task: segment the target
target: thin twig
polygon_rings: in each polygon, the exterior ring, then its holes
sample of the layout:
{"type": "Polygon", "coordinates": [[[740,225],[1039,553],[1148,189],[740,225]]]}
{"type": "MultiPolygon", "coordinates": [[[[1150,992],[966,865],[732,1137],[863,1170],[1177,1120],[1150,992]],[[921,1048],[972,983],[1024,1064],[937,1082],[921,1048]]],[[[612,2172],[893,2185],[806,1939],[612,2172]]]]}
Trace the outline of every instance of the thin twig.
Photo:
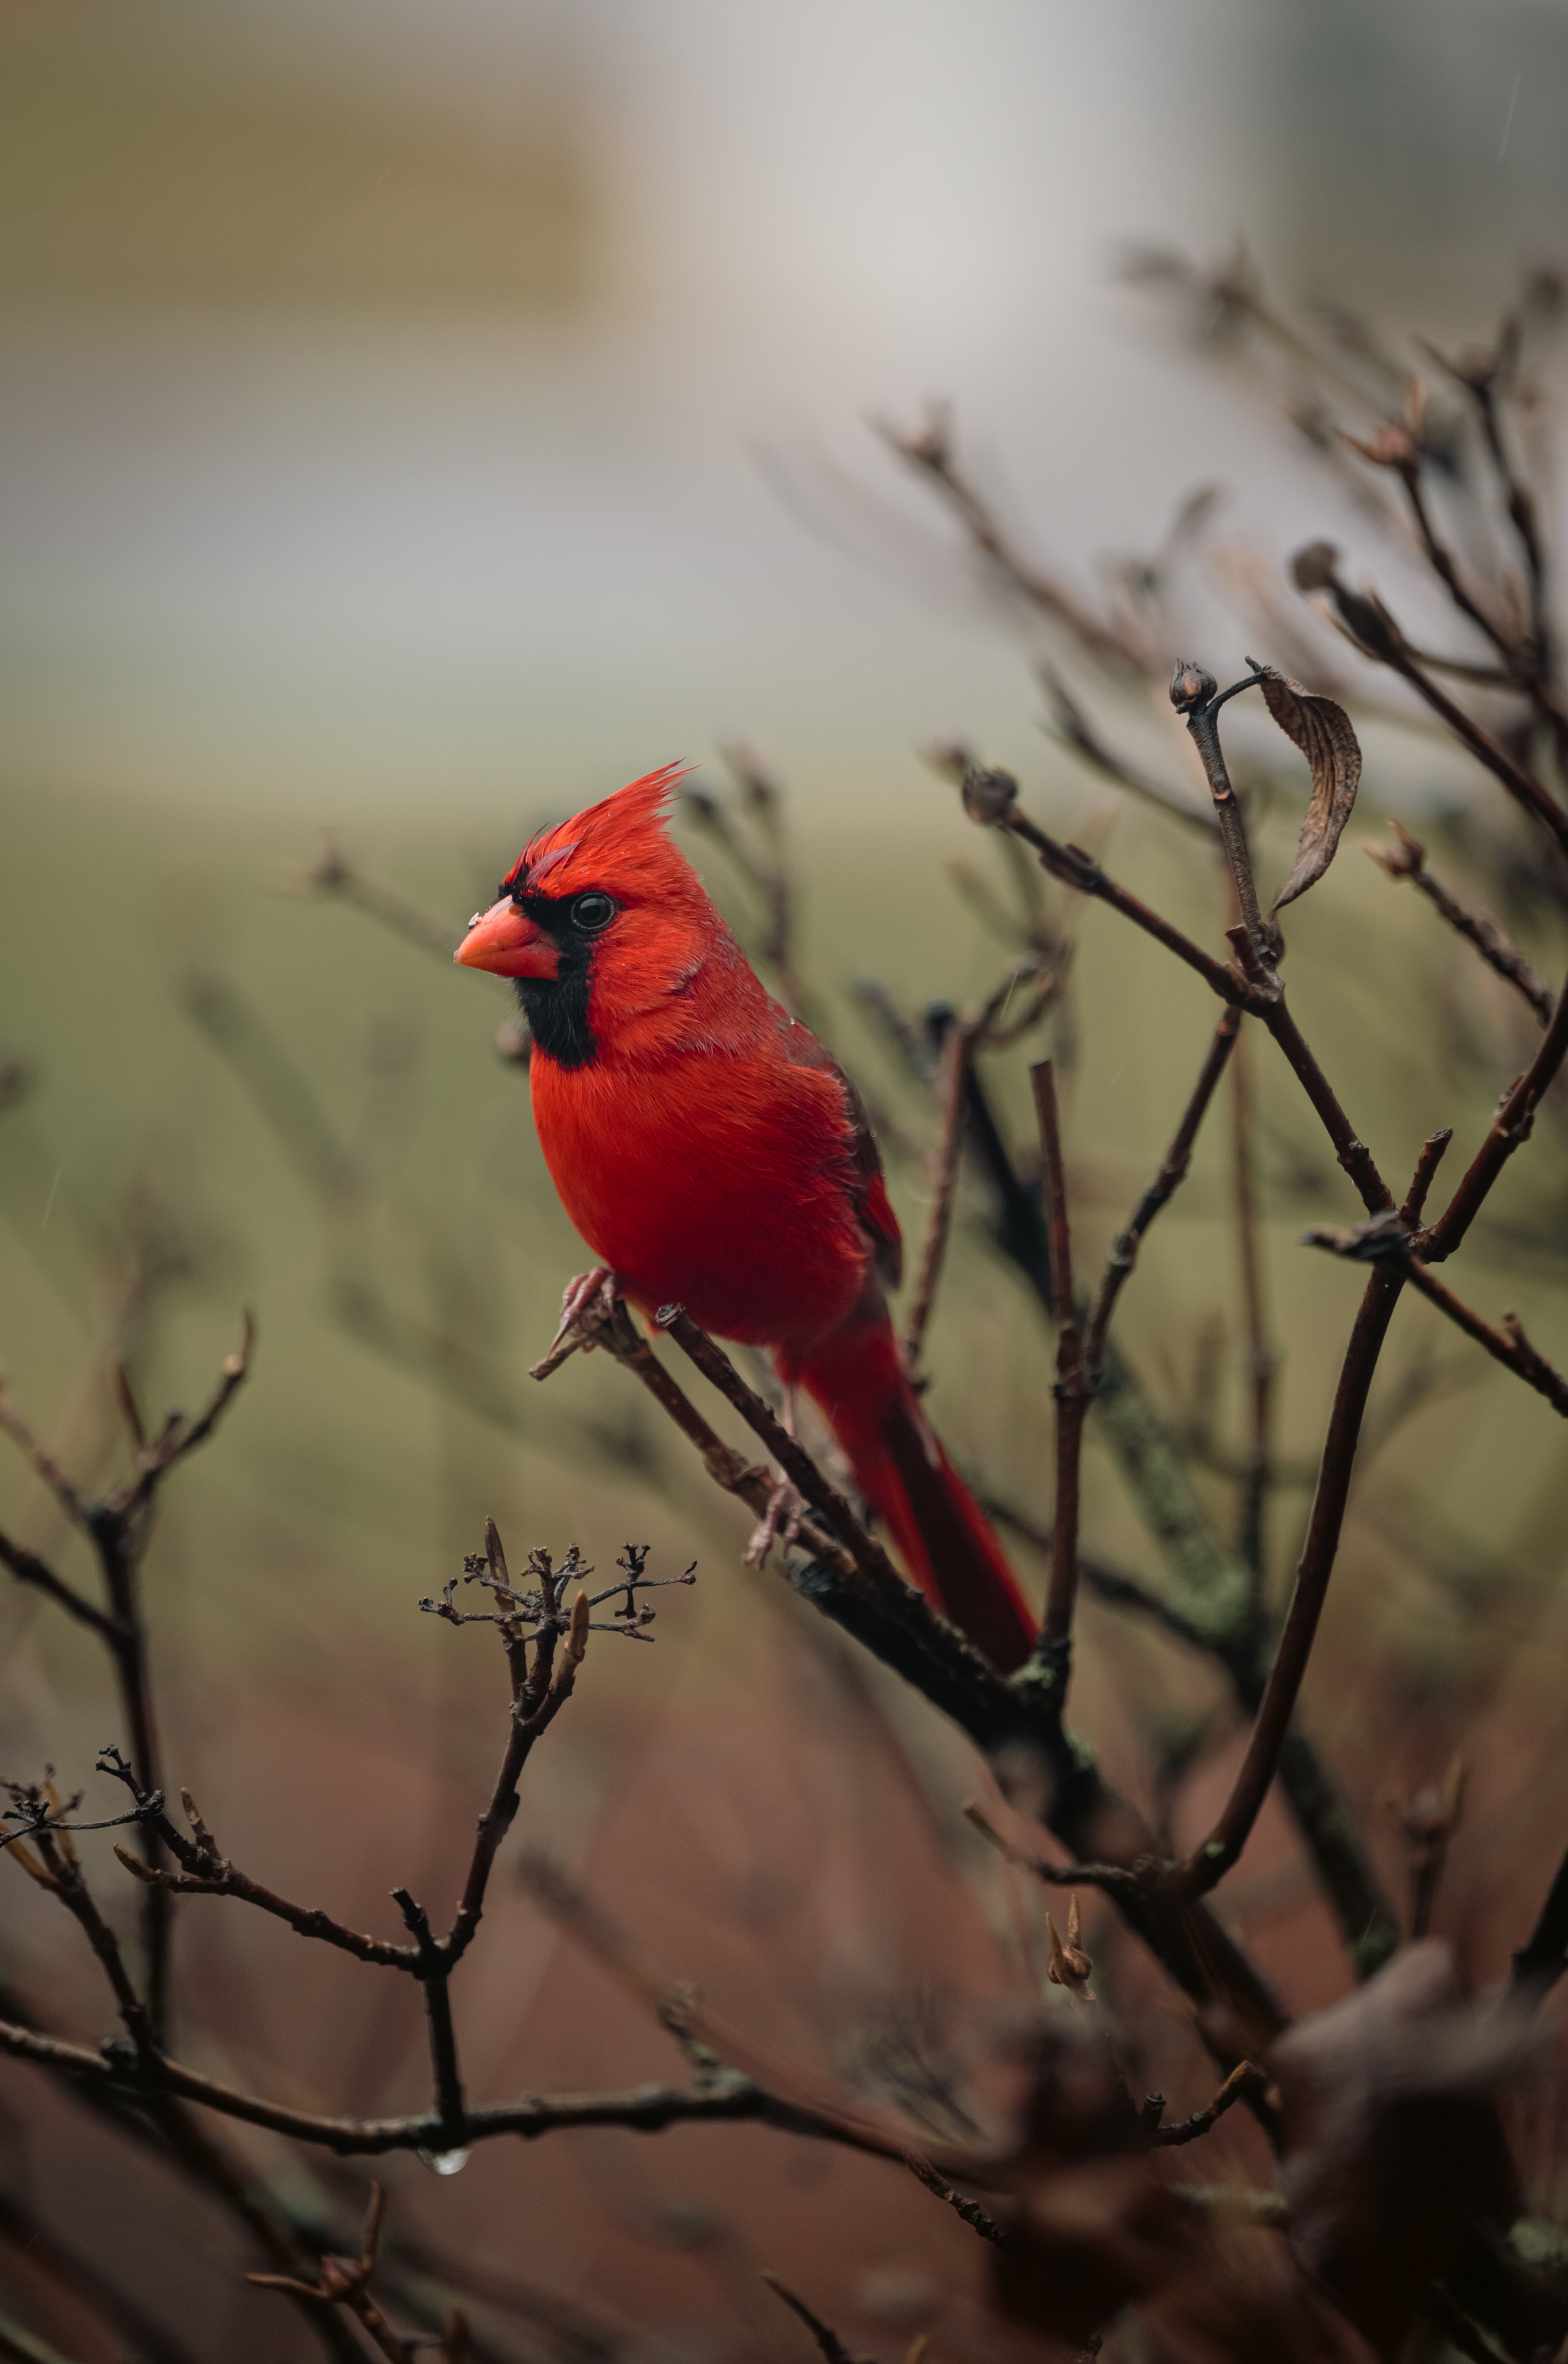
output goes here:
{"type": "Polygon", "coordinates": [[[999,823],[1032,847],[1047,871],[1081,893],[1107,904],[1194,969],[1221,998],[1249,1007],[1252,1002],[1245,981],[1207,953],[1189,937],[1110,878],[1092,856],[1072,842],[1058,842],[1022,814],[1012,813],[999,823]]]}
{"type": "Polygon", "coordinates": [[[1044,868],[1082,892],[1106,901],[1196,971],[1222,1000],[1254,1013],[1262,1020],[1297,1077],[1330,1138],[1338,1159],[1372,1212],[1393,1204],[1392,1196],[1368,1148],[1359,1138],[1289,1010],[1279,980],[1244,927],[1229,932],[1240,965],[1223,966],[1158,914],[1110,881],[1096,863],[1079,847],[1059,844],[1016,809],[1017,784],[1006,772],[973,770],[964,777],[965,809],[983,826],[1004,827],[1035,848],[1044,868]]]}
{"type": "Polygon", "coordinates": [[[906,2163],[917,2180],[950,2207],[984,2240],[1004,2250],[1014,2247],[1009,2232],[977,2203],[965,2198],[940,2175],[930,2162],[917,2152],[906,2153],[906,2163]]]}
{"type": "Polygon", "coordinates": [[[902,432],[883,422],[876,429],[885,443],[944,498],[976,549],[1007,586],[1047,618],[1069,630],[1089,655],[1123,672],[1143,673],[1141,653],[1128,639],[1095,617],[1073,594],[1023,556],[990,507],[958,466],[953,453],[951,415],[945,405],[931,405],[920,428],[902,432]]]}
{"type": "Polygon", "coordinates": [[[1212,840],[1218,827],[1214,815],[1195,800],[1150,778],[1106,745],[1053,666],[1042,661],[1035,668],[1051,704],[1052,719],[1060,741],[1100,774],[1167,815],[1187,823],[1212,840]]]}
{"type": "Polygon", "coordinates": [[[1421,1263],[1412,1257],[1405,1269],[1411,1286],[1440,1310],[1462,1331],[1485,1348],[1488,1354],[1541,1395],[1561,1414],[1568,1418],[1568,1381],[1529,1344],[1518,1317],[1510,1311],[1504,1314],[1502,1330],[1496,1329],[1460,1299],[1421,1263]]]}
{"type": "Polygon", "coordinates": [[[846,1499],[821,1472],[814,1459],[786,1430],[767,1403],[747,1385],[721,1348],[679,1306],[666,1306],[656,1316],[658,1327],[673,1340],[697,1368],[740,1412],[799,1492],[819,1511],[861,1572],[889,1591],[908,1589],[846,1499]]]}
{"type": "Polygon", "coordinates": [[[1189,1170],[1192,1148],[1216,1087],[1239,1036],[1242,1012],[1233,1006],[1222,1012],[1179,1125],[1155,1177],[1143,1195],[1130,1221],[1114,1243],[1086,1324],[1084,1362],[1097,1387],[1101,1374],[1106,1333],[1121,1289],[1134,1268],[1141,1241],[1156,1217],[1169,1202],[1189,1170]]]}
{"type": "Polygon", "coordinates": [[[1245,1043],[1231,1065],[1232,1109],[1232,1159],[1237,1241],[1246,1337],[1251,1399],[1248,1445],[1237,1546],[1251,1575],[1255,1592],[1262,1586],[1267,1567],[1266,1516],[1272,1480],[1272,1417],[1275,1357],[1267,1332],[1253,1142],[1254,1110],[1245,1043]]]}
{"type": "Polygon", "coordinates": [[[354,869],[338,843],[328,841],[319,860],[302,882],[306,892],[330,895],[355,907],[405,940],[449,963],[463,930],[432,914],[395,891],[367,878],[354,869]]]}
{"type": "Polygon", "coordinates": [[[1400,1263],[1390,1261],[1375,1265],[1369,1277],[1342,1363],[1307,1537],[1287,1615],[1245,1756],[1228,1799],[1207,1838],[1162,1878],[1162,1892],[1184,1901],[1207,1893],[1239,1857],[1271,1787],[1299,1695],[1335,1562],[1368,1391],[1405,1276],[1400,1263]]]}
{"type": "Polygon", "coordinates": [[[806,2326],[824,2359],[826,2364],[857,2364],[849,2350],[838,2335],[773,2273],[763,2271],[760,2278],[806,2326]]]}
{"type": "Polygon", "coordinates": [[[1183,2147],[1207,2134],[1225,2113],[1251,2090],[1267,2084],[1266,2073],[1251,2060],[1242,2060],[1233,2068],[1210,2102],[1183,2121],[1171,2125],[1156,2125],[1151,2137],[1153,2147],[1183,2147]]]}
{"type": "MultiPolygon", "coordinates": [[[[654,2134],[684,2123],[762,2123],[809,2138],[836,2142],[871,2156],[901,2160],[901,2146],[851,2119],[791,2102],[733,2072],[722,2086],[694,2090],[649,2084],[621,2092],[528,2095],[511,2102],[467,2107],[459,2132],[463,2147],[508,2135],[532,2138],[567,2127],[614,2126],[654,2134]]],[[[452,2129],[437,2111],[380,2120],[328,2116],[266,2102],[162,2056],[142,2065],[0,2021],[0,2052],[86,2084],[121,2091],[145,2106],[165,2093],[344,2157],[450,2148],[452,2129]]]]}
{"type": "Polygon", "coordinates": [[[0,1381],[0,1428],[8,1435],[54,1498],[68,1521],[84,1533],[91,1534],[87,1507],[58,1462],[29,1426],[0,1381]]]}
{"type": "Polygon", "coordinates": [[[361,2238],[361,2252],[355,2259],[327,2256],[321,2259],[317,2281],[313,2285],[290,2276],[251,2273],[246,2277],[251,2283],[329,2310],[340,2307],[360,2324],[386,2364],[416,2364],[415,2346],[395,2335],[370,2294],[369,2283],[377,2260],[384,2202],[383,2186],[373,2182],[361,2238]]]}
{"type": "Polygon", "coordinates": [[[1568,1055],[1568,991],[1566,987],[1558,997],[1551,1020],[1534,1061],[1504,1098],[1490,1131],[1439,1221],[1415,1238],[1415,1253],[1426,1263],[1442,1262],[1459,1246],[1508,1159],[1529,1136],[1536,1109],[1568,1055]]]}
{"type": "Polygon", "coordinates": [[[1427,869],[1425,847],[1395,820],[1388,823],[1399,841],[1396,849],[1368,846],[1364,850],[1393,880],[1407,879],[1429,900],[1448,924],[1474,946],[1484,960],[1528,1002],[1543,1027],[1550,1024],[1555,1004],[1550,989],[1505,931],[1486,914],[1471,912],[1427,869]]]}
{"type": "MultiPolygon", "coordinates": [[[[584,1311],[595,1344],[602,1346],[638,1378],[698,1452],[714,1481],[749,1505],[760,1519],[768,1516],[775,1491],[765,1470],[746,1461],[724,1442],[658,1361],[617,1299],[608,1310],[599,1302],[584,1311]]],[[[855,1553],[830,1527],[803,1519],[798,1532],[806,1547],[852,1581],[873,1582],[855,1553]]],[[[548,1377],[559,1365],[560,1355],[534,1366],[535,1377],[548,1377]]],[[[794,1444],[775,1421],[779,1434],[794,1444]]],[[[737,1390],[745,1386],[734,1373],[737,1390]]],[[[763,1413],[770,1409],[752,1397],[763,1413]]]]}
{"type": "Polygon", "coordinates": [[[1092,1887],[1118,1898],[1131,1899],[1143,1893],[1146,1884],[1138,1869],[1107,1863],[1084,1862],[1060,1865],[1018,1847],[995,1827],[982,1808],[972,1800],[962,1809],[965,1818],[1006,1861],[1049,1885],[1068,1889],[1092,1887]]]}
{"type": "Polygon", "coordinates": [[[1436,1899],[1449,1851],[1462,1812],[1469,1768],[1457,1752],[1451,1758],[1440,1783],[1427,1785],[1407,1799],[1389,1796],[1382,1801],[1405,1837],[1408,1848],[1411,1881],[1409,1935],[1412,1943],[1429,1935],[1436,1899]]]}
{"type": "Polygon", "coordinates": [[[437,2116],[442,2130],[441,2148],[448,2150],[462,2147],[465,2103],[451,2013],[448,1978],[450,1966],[433,1936],[426,1912],[405,1888],[393,1890],[393,1896],[413,1937],[417,1959],[417,1974],[424,1995],[437,2116]]]}
{"type": "Polygon", "coordinates": [[[1277,926],[1264,920],[1259,903],[1242,814],[1221,753],[1216,717],[1226,701],[1264,677],[1256,672],[1220,693],[1215,679],[1201,667],[1178,659],[1170,689],[1171,704],[1182,714],[1204,767],[1242,921],[1255,955],[1268,967],[1280,950],[1277,926]]]}
{"type": "Polygon", "coordinates": [[[113,1619],[59,1578],[37,1555],[0,1532],[0,1560],[18,1581],[40,1590],[74,1619],[108,1640],[112,1640],[116,1632],[113,1619]]]}
{"type": "Polygon", "coordinates": [[[912,1376],[917,1370],[925,1335],[933,1308],[949,1237],[956,1193],[966,1101],[967,1069],[973,1054],[975,1027],[958,1020],[949,1027],[942,1047],[940,1094],[941,1122],[929,1213],[902,1351],[905,1370],[912,1376]]]}
{"type": "Polygon", "coordinates": [[[117,1938],[104,1919],[85,1882],[73,1845],[61,1825],[46,1826],[29,1832],[42,1866],[43,1880],[82,1928],[99,1962],[115,1998],[117,2011],[142,2067],[156,2062],[159,2053],[159,2033],[125,1966],[117,1938]]]}
{"type": "Polygon", "coordinates": [[[1083,1433],[1093,1387],[1084,1356],[1072,1273],[1070,1227],[1052,1063],[1045,1060],[1031,1068],[1042,1155],[1042,1177],[1047,1204],[1057,1328],[1057,1360],[1055,1441],[1055,1496],[1051,1570],[1038,1653],[1048,1660],[1064,1694],[1078,1577],[1077,1562],[1083,1433]]]}

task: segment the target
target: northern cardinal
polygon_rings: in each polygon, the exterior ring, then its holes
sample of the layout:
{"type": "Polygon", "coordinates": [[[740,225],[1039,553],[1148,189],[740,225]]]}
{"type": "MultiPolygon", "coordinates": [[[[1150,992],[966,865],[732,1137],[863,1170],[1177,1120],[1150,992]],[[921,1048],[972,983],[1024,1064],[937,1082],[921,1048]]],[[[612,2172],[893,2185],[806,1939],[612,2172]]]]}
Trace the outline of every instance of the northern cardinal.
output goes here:
{"type": "Polygon", "coordinates": [[[1034,1622],[981,1511],[947,1460],[902,1366],[884,1294],[899,1280],[903,1245],[865,1113],[852,1087],[817,1040],[770,997],[664,826],[678,764],[646,776],[529,842],[490,909],[473,920],[455,960],[513,978],[532,1032],[531,1098],[540,1146],[566,1210],[591,1248],[645,1311],[678,1301],[707,1331],[771,1351],[782,1382],[803,1388],[825,1414],[863,1494],[882,1517],[922,1589],[1006,1671],[1020,1666],[1030,1649],[1034,1622]]]}

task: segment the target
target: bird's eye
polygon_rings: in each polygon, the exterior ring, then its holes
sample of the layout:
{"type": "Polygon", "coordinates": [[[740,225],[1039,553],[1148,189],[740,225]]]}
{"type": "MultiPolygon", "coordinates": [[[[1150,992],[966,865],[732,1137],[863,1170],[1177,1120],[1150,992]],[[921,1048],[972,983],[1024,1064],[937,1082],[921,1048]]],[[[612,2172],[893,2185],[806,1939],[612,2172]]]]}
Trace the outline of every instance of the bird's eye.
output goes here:
{"type": "Polygon", "coordinates": [[[617,906],[609,895],[596,891],[591,891],[577,896],[570,905],[570,916],[574,926],[583,932],[593,933],[602,931],[615,916],[617,906]]]}

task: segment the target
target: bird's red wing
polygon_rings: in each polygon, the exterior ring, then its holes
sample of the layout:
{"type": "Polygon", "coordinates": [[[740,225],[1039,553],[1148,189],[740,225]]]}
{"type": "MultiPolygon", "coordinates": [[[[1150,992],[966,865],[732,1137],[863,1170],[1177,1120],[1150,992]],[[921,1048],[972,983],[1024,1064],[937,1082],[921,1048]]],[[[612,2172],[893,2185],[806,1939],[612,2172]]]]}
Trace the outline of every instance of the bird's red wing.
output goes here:
{"type": "Polygon", "coordinates": [[[888,1196],[879,1152],[865,1107],[856,1088],[836,1061],[809,1030],[780,1010],[781,1048],[789,1064],[832,1075],[843,1095],[850,1132],[848,1145],[855,1174],[855,1213],[871,1245],[874,1267],[886,1288],[895,1290],[903,1276],[903,1245],[901,1231],[888,1196]]]}
{"type": "MultiPolygon", "coordinates": [[[[873,1244],[873,1262],[887,1288],[896,1289],[903,1272],[903,1245],[900,1227],[891,1204],[879,1159],[867,1179],[856,1211],[873,1244]]],[[[865,1136],[875,1157],[875,1145],[868,1128],[865,1136]]]]}

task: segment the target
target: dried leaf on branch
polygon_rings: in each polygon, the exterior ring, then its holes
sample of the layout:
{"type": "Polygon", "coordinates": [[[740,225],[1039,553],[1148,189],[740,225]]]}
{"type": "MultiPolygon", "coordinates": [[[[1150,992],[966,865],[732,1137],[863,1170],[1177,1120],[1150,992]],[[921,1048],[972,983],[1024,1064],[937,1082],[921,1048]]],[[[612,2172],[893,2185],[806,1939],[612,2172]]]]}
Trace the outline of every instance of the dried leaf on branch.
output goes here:
{"type": "Polygon", "coordinates": [[[1307,757],[1311,774],[1311,797],[1292,870],[1273,906],[1275,911],[1299,898],[1321,878],[1334,857],[1343,830],[1353,809],[1362,773],[1362,750],[1347,712],[1336,700],[1310,690],[1273,667],[1262,667],[1261,687],[1266,705],[1279,727],[1307,757]]]}

